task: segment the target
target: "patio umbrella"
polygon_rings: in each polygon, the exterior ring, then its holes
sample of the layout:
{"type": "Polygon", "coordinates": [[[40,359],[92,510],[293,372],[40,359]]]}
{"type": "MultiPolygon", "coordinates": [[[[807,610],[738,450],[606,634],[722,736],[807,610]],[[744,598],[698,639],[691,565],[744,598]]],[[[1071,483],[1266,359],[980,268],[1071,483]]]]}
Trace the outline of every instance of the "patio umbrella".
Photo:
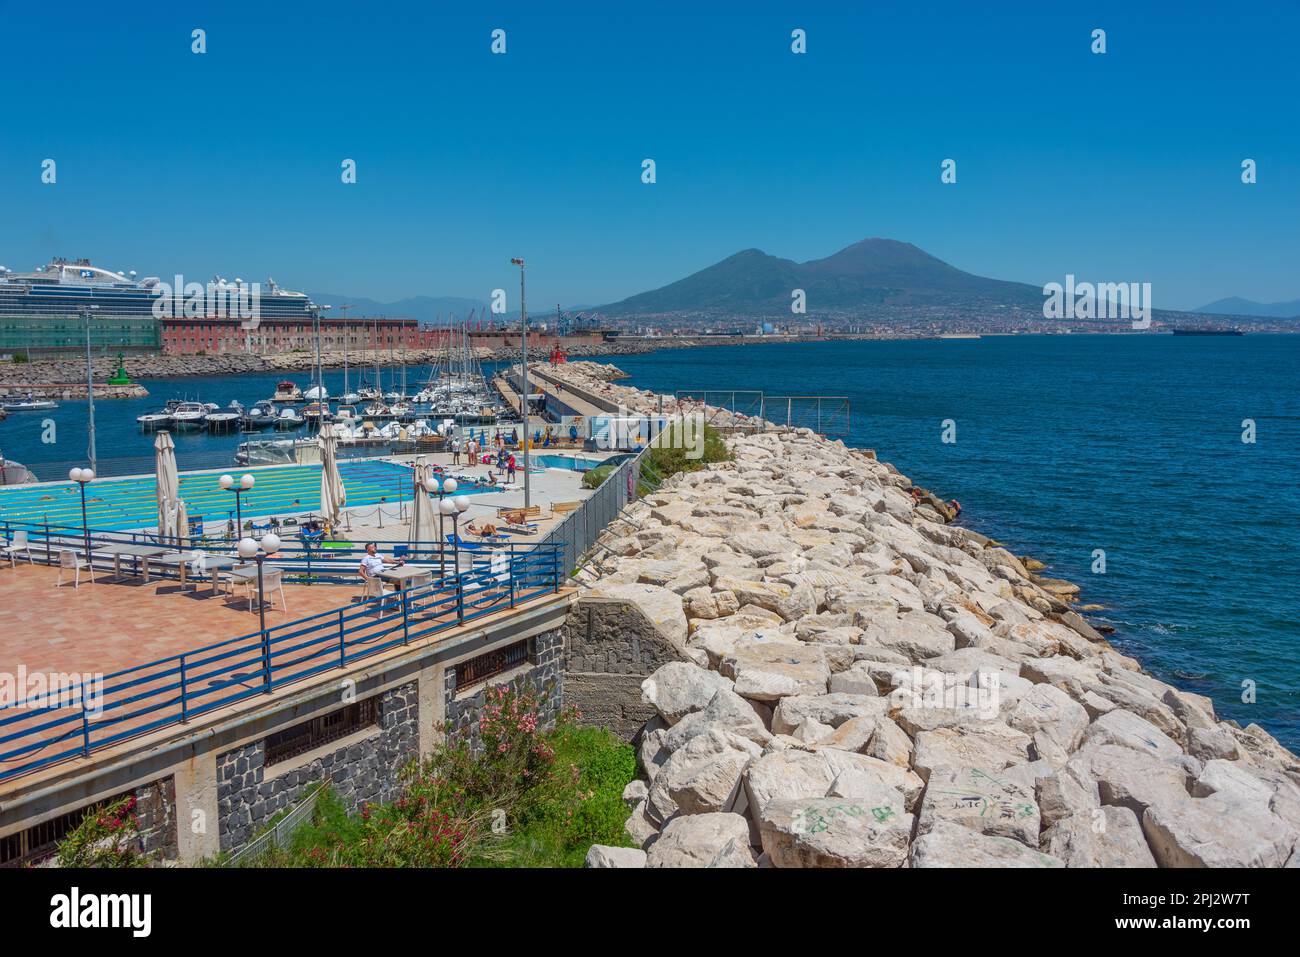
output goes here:
{"type": "Polygon", "coordinates": [[[178,533],[173,523],[175,504],[179,499],[179,482],[175,454],[175,447],[169,432],[161,430],[155,439],[156,459],[156,491],[158,507],[158,526],[159,534],[164,537],[176,537],[178,533]]]}
{"type": "Polygon", "coordinates": [[[337,437],[332,425],[322,425],[318,439],[322,463],[321,508],[323,516],[327,518],[331,528],[337,528],[341,521],[342,511],[346,504],[346,491],[338,468],[336,456],[337,437]]]}
{"type": "Polygon", "coordinates": [[[173,518],[175,534],[178,544],[181,544],[188,534],[188,516],[187,505],[183,499],[177,498],[174,502],[173,518]]]}
{"type": "Polygon", "coordinates": [[[424,483],[431,475],[430,466],[421,459],[416,461],[413,471],[414,494],[409,539],[411,543],[421,542],[426,543],[436,541],[437,535],[435,528],[435,509],[429,493],[424,489],[424,483]]]}

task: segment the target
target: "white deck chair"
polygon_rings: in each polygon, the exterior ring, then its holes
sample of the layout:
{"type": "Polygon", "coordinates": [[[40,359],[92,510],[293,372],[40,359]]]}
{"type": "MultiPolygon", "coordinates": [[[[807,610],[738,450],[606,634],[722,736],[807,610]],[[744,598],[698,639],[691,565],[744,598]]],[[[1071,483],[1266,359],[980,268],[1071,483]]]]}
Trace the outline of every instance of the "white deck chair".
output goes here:
{"type": "MultiPolygon", "coordinates": [[[[268,566],[263,568],[262,577],[263,581],[262,592],[264,598],[278,589],[285,613],[287,614],[287,600],[283,586],[283,569],[268,566]]],[[[258,593],[258,580],[254,577],[246,580],[228,579],[233,583],[246,587],[250,612],[254,610],[253,602],[258,593]]],[[[273,608],[274,602],[272,597],[271,602],[273,608]]]]}
{"type": "Polygon", "coordinates": [[[71,569],[74,576],[74,589],[79,587],[79,572],[83,567],[88,571],[90,583],[94,584],[93,573],[93,565],[81,558],[77,552],[65,549],[59,552],[59,577],[55,587],[61,587],[65,571],[71,569]]]}
{"type": "MultiPolygon", "coordinates": [[[[388,595],[392,592],[386,588],[383,580],[376,576],[363,579],[363,599],[380,598],[388,595]]],[[[381,601],[374,604],[376,614],[382,614],[386,603],[381,601]]]]}
{"type": "Polygon", "coordinates": [[[30,549],[29,534],[27,530],[13,530],[11,542],[2,549],[10,557],[11,567],[16,567],[16,556],[20,552],[26,555],[29,564],[33,563],[30,549]]]}

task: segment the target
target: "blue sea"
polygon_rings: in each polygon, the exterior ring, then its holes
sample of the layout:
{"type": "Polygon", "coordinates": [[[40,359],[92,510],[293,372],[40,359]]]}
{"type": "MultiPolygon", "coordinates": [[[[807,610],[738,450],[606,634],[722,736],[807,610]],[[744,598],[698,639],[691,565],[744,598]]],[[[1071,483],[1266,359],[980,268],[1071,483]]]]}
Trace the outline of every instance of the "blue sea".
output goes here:
{"type": "MultiPolygon", "coordinates": [[[[1081,601],[1107,607],[1091,617],[1116,628],[1112,642],[1166,682],[1213,697],[1221,716],[1263,726],[1294,750],[1300,750],[1300,659],[1294,591],[1300,569],[1297,499],[1300,489],[1300,336],[1189,337],[1113,335],[804,343],[710,347],[613,358],[637,386],[665,392],[711,390],[710,402],[727,403],[733,389],[738,409],[748,412],[758,390],[770,396],[827,395],[848,398],[848,422],[838,401],[823,402],[824,426],[841,432],[847,444],[871,448],[918,483],[963,505],[963,523],[1047,564],[1042,574],[1070,579],[1083,587],[1081,601]],[[953,420],[956,442],[942,442],[945,420],[953,420]],[[1254,443],[1243,442],[1244,419],[1254,421],[1254,443]],[[1096,550],[1104,550],[1105,574],[1093,572],[1096,550]]],[[[783,401],[769,408],[769,417],[784,417],[783,401]]]]}
{"type": "MultiPolygon", "coordinates": [[[[665,392],[708,390],[713,403],[734,402],[741,411],[757,411],[755,394],[844,397],[823,402],[824,424],[852,445],[872,448],[917,482],[963,504],[962,522],[1048,564],[1043,574],[1071,579],[1083,587],[1082,601],[1107,606],[1092,617],[1117,629],[1111,640],[1164,680],[1213,697],[1222,716],[1262,725],[1295,751],[1300,749],[1300,669],[1293,592],[1300,566],[1295,499],[1300,487],[1300,336],[1189,337],[1118,335],[769,344],[676,350],[611,358],[639,386],[665,392]],[[1243,443],[1243,419],[1254,421],[1255,442],[1243,443]],[[1097,549],[1105,552],[1105,574],[1092,572],[1097,549]],[[956,442],[942,442],[945,420],[953,420],[956,442]]],[[[152,393],[148,399],[96,403],[100,472],[149,472],[153,466],[152,437],[137,432],[134,418],[172,398],[251,402],[272,395],[278,375],[142,380],[152,393]]],[[[85,402],[69,400],[53,413],[16,413],[0,425],[0,450],[51,480],[86,462],[85,402]],[[57,442],[43,444],[41,422],[55,421],[57,442]]],[[[240,437],[176,435],[181,468],[225,467],[240,437]]],[[[332,392],[341,392],[342,371],[330,370],[325,379],[332,392]]],[[[793,406],[809,422],[816,421],[807,402],[793,406]]],[[[422,382],[428,370],[411,369],[407,381],[422,382]]],[[[306,388],[309,375],[292,376],[306,388]]],[[[768,415],[784,415],[779,402],[768,415]]]]}

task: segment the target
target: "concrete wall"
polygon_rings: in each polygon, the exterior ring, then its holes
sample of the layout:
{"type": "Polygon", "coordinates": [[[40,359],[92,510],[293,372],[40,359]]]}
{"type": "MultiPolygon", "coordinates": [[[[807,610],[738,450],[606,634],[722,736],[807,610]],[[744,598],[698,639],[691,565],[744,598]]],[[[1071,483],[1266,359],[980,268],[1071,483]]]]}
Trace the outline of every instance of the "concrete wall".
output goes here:
{"type": "Polygon", "coordinates": [[[633,603],[597,597],[585,597],[575,605],[565,622],[565,703],[582,712],[582,723],[607,728],[629,742],[654,713],[654,709],[641,701],[640,683],[664,663],[686,659],[674,642],[633,603]]]}

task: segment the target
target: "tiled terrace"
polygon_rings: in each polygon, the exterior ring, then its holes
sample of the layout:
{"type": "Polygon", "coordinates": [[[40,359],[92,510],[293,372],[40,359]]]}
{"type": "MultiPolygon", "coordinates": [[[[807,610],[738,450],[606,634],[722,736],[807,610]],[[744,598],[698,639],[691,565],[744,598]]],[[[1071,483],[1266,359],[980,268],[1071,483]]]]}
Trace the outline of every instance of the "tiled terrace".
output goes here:
{"type": "MultiPolygon", "coordinates": [[[[22,664],[30,672],[89,672],[110,673],[259,630],[256,602],[251,613],[243,590],[213,595],[210,582],[180,584],[175,580],[152,580],[146,585],[138,578],[113,579],[110,573],[97,572],[92,585],[83,569],[80,588],[74,588],[68,574],[63,587],[55,587],[59,568],[28,564],[20,558],[16,568],[0,563],[0,671],[12,673],[22,664]]],[[[277,591],[268,596],[266,612],[268,628],[347,604],[361,593],[359,585],[319,584],[309,585],[285,584],[286,614],[277,591]]]]}

